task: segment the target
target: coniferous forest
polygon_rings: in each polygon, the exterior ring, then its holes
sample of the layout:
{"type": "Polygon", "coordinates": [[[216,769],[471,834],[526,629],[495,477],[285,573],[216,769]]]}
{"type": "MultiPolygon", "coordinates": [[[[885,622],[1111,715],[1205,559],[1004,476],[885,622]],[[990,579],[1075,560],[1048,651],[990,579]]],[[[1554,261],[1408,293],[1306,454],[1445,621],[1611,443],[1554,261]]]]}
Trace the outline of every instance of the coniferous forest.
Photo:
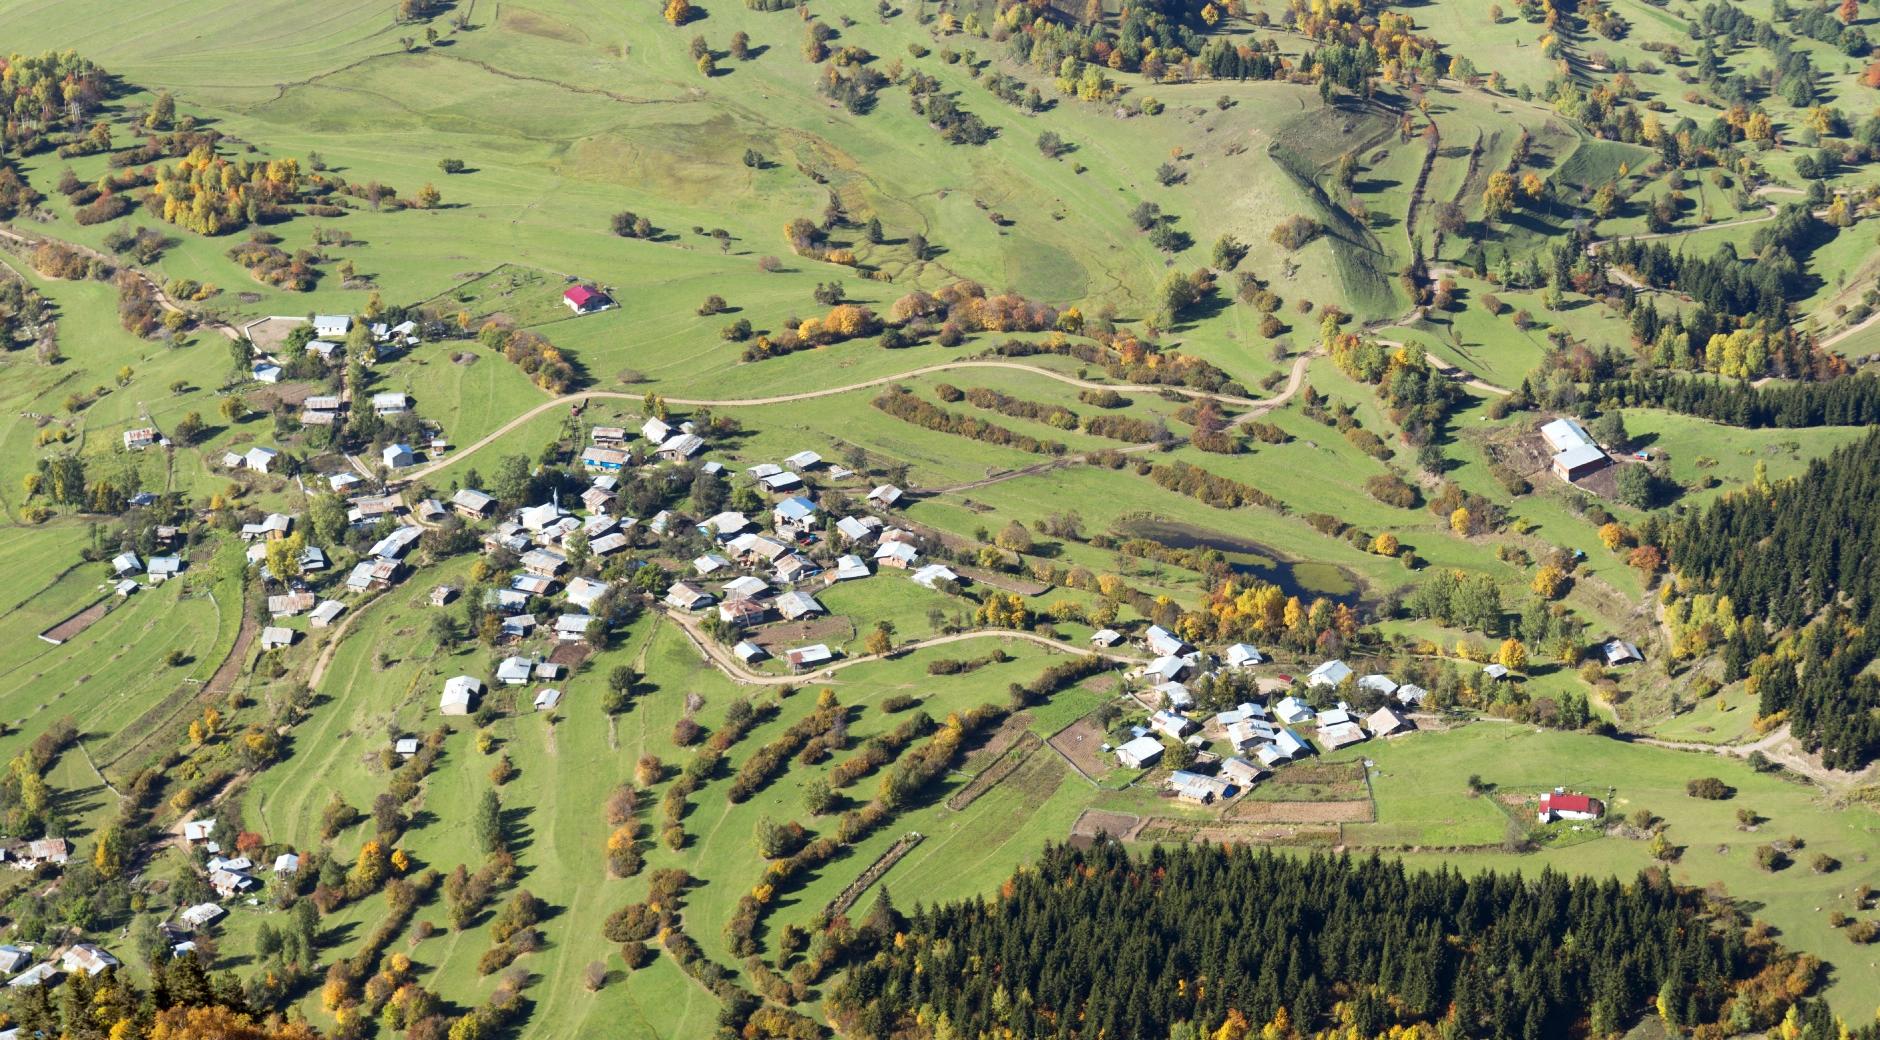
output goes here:
{"type": "MultiPolygon", "coordinates": [[[[1190,846],[1133,856],[1113,842],[1083,850],[1054,846],[990,898],[922,909],[894,922],[878,953],[852,967],[830,997],[829,1009],[845,1035],[877,1037],[1289,1037],[1335,1027],[1341,1036],[1540,1038],[1612,1033],[1650,1013],[1713,1037],[1774,1026],[1809,988],[1821,968],[1813,957],[1786,954],[1762,933],[1652,871],[1630,882],[1567,877],[1547,870],[1535,877],[1412,871],[1378,858],[1298,857],[1240,847],[1190,846]]],[[[1825,1016],[1825,1009],[1797,1008],[1797,1018],[1825,1016]]]]}
{"type": "Polygon", "coordinates": [[[1814,460],[1800,478],[1722,498],[1709,508],[1671,525],[1665,536],[1671,561],[1680,575],[1729,600],[1737,616],[1764,619],[1775,632],[1797,635],[1766,648],[1762,632],[1739,632],[1744,644],[1725,654],[1755,677],[1762,716],[1786,712],[1793,732],[1831,768],[1857,769],[1880,753],[1880,681],[1862,672],[1880,651],[1875,625],[1880,619],[1880,435],[1879,431],[1822,459],[1814,460]]]}

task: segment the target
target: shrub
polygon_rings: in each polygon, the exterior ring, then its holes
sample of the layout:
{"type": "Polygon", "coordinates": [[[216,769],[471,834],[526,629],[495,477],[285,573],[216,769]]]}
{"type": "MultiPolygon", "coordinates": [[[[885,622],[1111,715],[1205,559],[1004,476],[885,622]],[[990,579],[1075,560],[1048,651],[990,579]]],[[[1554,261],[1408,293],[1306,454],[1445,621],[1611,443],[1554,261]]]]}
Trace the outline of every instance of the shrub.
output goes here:
{"type": "Polygon", "coordinates": [[[1708,800],[1725,800],[1735,792],[1719,778],[1713,777],[1693,778],[1687,782],[1687,793],[1693,797],[1708,800]]]}

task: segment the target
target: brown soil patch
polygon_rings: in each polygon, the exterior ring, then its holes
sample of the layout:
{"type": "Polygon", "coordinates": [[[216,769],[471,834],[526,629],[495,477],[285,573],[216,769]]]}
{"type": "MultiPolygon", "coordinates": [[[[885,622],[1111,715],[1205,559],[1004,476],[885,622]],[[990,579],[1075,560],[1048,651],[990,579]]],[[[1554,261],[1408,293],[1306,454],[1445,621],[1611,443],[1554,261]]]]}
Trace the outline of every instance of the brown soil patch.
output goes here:
{"type": "Polygon", "coordinates": [[[62,643],[76,636],[105,616],[110,608],[110,600],[101,599],[39,634],[41,638],[56,644],[62,643]]]}
{"type": "Polygon", "coordinates": [[[1121,840],[1130,840],[1139,830],[1143,822],[1141,818],[1132,814],[1091,809],[1083,811],[1071,827],[1070,840],[1073,845],[1089,846],[1100,833],[1121,840]]]}
{"type": "Polygon", "coordinates": [[[512,8],[503,11],[498,20],[500,26],[510,31],[566,43],[581,44],[588,42],[587,35],[574,26],[537,13],[512,8]]]}
{"type": "Polygon", "coordinates": [[[1006,718],[1002,724],[975,744],[971,745],[958,771],[974,776],[992,764],[1026,733],[1031,717],[1028,712],[1020,712],[1006,718]]]}
{"type": "MultiPolygon", "coordinates": [[[[964,787],[955,792],[946,802],[948,809],[963,810],[984,793],[1011,775],[1022,766],[1042,747],[1043,741],[1034,734],[1025,733],[1018,743],[988,768],[978,774],[964,787]]],[[[1055,771],[1060,779],[1064,771],[1059,764],[1055,771]]],[[[1051,763],[1059,762],[1055,756],[1049,756],[1051,763]]]]}
{"type": "Polygon", "coordinates": [[[1208,842],[1223,844],[1315,845],[1331,846],[1339,843],[1339,829],[1275,824],[1243,824],[1230,822],[1153,817],[1146,821],[1132,840],[1147,842],[1208,842]]]}
{"type": "Polygon", "coordinates": [[[852,621],[844,617],[825,617],[763,626],[750,635],[751,640],[778,657],[777,647],[789,648],[816,643],[840,644],[854,637],[855,631],[852,621]]]}
{"type": "Polygon", "coordinates": [[[564,666],[572,673],[593,653],[592,647],[584,642],[559,642],[547,657],[550,662],[564,666]]]}
{"type": "Polygon", "coordinates": [[[1331,801],[1259,801],[1240,799],[1231,805],[1224,817],[1229,820],[1246,823],[1329,824],[1359,822],[1374,822],[1375,808],[1369,800],[1331,801]]]}
{"type": "Polygon", "coordinates": [[[251,396],[251,404],[259,411],[273,411],[277,405],[297,408],[309,397],[315,395],[316,390],[324,391],[311,382],[291,382],[274,385],[251,396]]]}
{"type": "Polygon", "coordinates": [[[1107,734],[1091,719],[1080,719],[1050,738],[1049,744],[1087,776],[1094,778],[1107,772],[1112,763],[1100,749],[1107,739],[1107,734]]]}
{"type": "MultiPolygon", "coordinates": [[[[259,352],[276,352],[283,348],[288,336],[294,328],[306,324],[306,319],[290,317],[284,318],[269,317],[260,320],[244,329],[259,352]]],[[[244,303],[246,297],[251,294],[243,293],[244,303]]],[[[255,302],[259,302],[258,295],[255,302]]]]}

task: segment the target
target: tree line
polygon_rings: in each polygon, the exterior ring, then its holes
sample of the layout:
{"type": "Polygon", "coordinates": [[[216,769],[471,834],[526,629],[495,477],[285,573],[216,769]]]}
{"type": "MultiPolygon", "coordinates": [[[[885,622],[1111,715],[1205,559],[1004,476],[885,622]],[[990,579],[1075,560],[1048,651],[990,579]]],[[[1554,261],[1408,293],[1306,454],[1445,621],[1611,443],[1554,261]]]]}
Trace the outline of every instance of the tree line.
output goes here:
{"type": "Polygon", "coordinates": [[[1113,842],[1087,848],[1052,847],[990,897],[925,908],[901,918],[873,957],[857,957],[828,996],[832,1020],[845,1035],[862,1037],[1025,1036],[1235,1037],[1307,1035],[1328,1024],[1344,1035],[1531,1037],[1617,1033],[1652,1006],[1674,1028],[1729,1022],[1735,1031],[1770,1028],[1819,977],[1819,961],[1786,952],[1727,912],[1707,921],[1704,898],[1653,870],[1633,880],[1570,878],[1547,869],[1531,876],[1406,871],[1400,863],[1196,845],[1132,855],[1113,842]]]}

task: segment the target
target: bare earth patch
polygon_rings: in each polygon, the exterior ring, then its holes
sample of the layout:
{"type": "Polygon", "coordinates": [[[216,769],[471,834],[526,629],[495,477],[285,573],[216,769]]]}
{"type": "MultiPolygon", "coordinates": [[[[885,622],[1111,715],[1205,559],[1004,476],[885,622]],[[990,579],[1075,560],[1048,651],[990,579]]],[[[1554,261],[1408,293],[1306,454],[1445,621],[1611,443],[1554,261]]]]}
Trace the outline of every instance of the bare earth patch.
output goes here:
{"type": "Polygon", "coordinates": [[[1108,771],[1111,763],[1100,749],[1107,739],[1107,734],[1090,719],[1080,719],[1050,738],[1049,743],[1077,768],[1088,777],[1094,778],[1108,771]]]}

